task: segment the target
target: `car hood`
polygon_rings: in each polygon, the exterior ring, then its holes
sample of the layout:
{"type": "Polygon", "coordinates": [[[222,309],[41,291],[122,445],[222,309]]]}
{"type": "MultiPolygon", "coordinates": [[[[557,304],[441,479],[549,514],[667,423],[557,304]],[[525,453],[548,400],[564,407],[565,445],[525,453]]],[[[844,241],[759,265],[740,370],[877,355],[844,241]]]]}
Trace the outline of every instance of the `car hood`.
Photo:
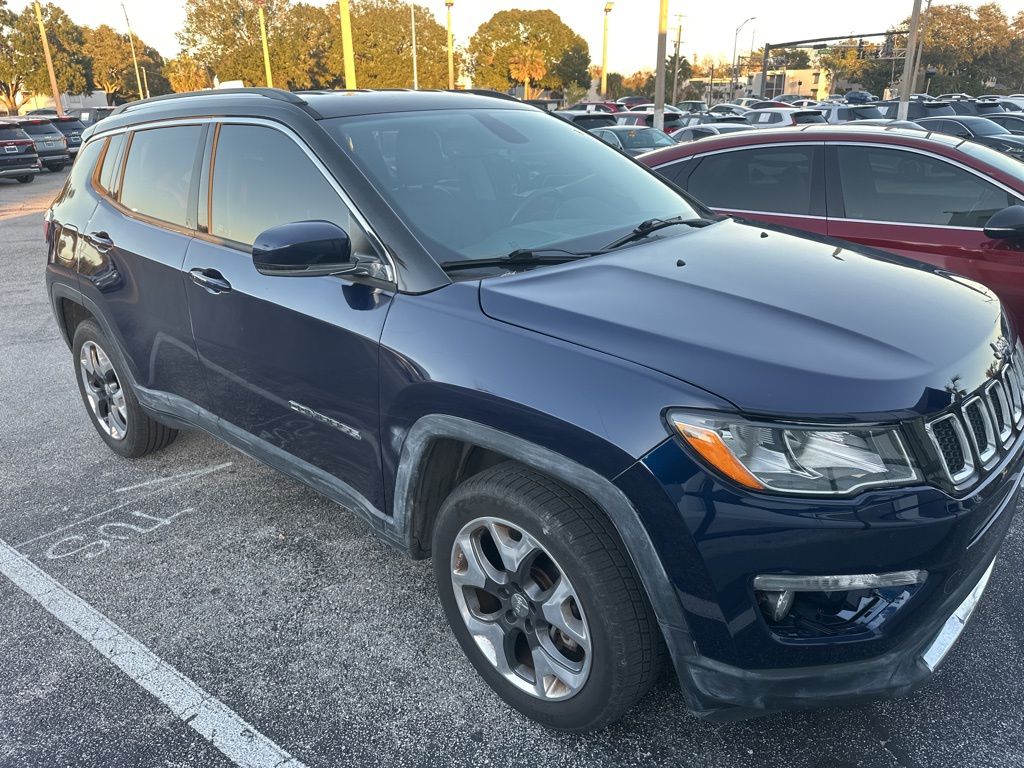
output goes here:
{"type": "Polygon", "coordinates": [[[481,281],[481,308],[491,318],[599,351],[661,372],[727,399],[742,411],[770,415],[875,418],[933,412],[950,404],[953,391],[971,391],[985,382],[1006,332],[1000,304],[992,292],[972,281],[897,257],[727,220],[709,227],[671,236],[571,263],[481,281]]]}

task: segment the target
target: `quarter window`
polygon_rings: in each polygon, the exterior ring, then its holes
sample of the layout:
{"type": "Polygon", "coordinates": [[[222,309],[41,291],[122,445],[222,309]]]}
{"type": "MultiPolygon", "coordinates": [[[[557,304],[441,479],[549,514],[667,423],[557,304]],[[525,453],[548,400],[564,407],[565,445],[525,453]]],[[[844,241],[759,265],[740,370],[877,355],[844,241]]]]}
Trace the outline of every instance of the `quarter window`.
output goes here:
{"type": "Polygon", "coordinates": [[[1020,201],[1004,190],[950,163],[918,153],[892,149],[858,146],[839,146],[837,152],[846,218],[859,220],[983,228],[986,221],[996,212],[1020,201]]]}
{"type": "Polygon", "coordinates": [[[210,232],[216,236],[250,246],[260,233],[271,227],[301,221],[320,220],[332,222],[346,230],[352,241],[353,251],[366,253],[370,250],[364,234],[350,218],[349,211],[335,190],[295,141],[276,129],[250,125],[222,125],[217,140],[214,162],[210,232]]]}
{"type": "Polygon", "coordinates": [[[99,183],[102,189],[112,194],[116,194],[115,186],[116,178],[115,173],[120,164],[120,157],[125,141],[126,134],[122,133],[113,136],[109,139],[99,179],[99,183]]]}
{"type": "Polygon", "coordinates": [[[187,226],[187,214],[194,166],[202,128],[198,126],[177,126],[136,131],[129,147],[120,199],[121,204],[133,211],[162,221],[181,226],[187,226]]]}
{"type": "Polygon", "coordinates": [[[821,213],[819,200],[812,195],[813,180],[815,172],[817,148],[809,146],[759,147],[710,155],[702,159],[688,180],[687,189],[703,203],[713,208],[772,213],[806,215],[817,215],[821,213]]]}

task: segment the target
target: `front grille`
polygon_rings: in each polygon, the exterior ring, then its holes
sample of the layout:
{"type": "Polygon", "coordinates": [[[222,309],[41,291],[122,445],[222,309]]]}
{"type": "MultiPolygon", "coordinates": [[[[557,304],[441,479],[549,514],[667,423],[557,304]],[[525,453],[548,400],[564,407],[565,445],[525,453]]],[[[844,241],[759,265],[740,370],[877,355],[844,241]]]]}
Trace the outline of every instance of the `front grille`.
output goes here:
{"type": "Polygon", "coordinates": [[[1005,452],[1024,428],[1024,382],[1021,377],[1021,362],[1017,355],[979,392],[962,400],[958,406],[928,423],[926,429],[937,451],[947,478],[958,488],[965,488],[977,481],[996,461],[1001,449],[1005,452]]]}

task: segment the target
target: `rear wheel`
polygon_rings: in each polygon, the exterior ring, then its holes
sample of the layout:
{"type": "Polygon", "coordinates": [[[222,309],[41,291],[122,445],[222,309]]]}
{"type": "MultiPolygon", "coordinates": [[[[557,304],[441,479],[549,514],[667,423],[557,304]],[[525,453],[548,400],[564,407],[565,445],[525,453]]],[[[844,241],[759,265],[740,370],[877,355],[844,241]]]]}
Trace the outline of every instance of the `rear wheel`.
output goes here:
{"type": "Polygon", "coordinates": [[[114,347],[93,320],[86,320],[77,327],[74,337],[73,348],[77,380],[82,398],[93,425],[101,437],[113,451],[125,457],[136,458],[166,447],[177,437],[177,430],[156,422],[142,410],[123,370],[121,361],[114,347]]]}
{"type": "Polygon", "coordinates": [[[35,178],[34,174],[29,174],[25,175],[16,177],[18,182],[23,184],[27,183],[31,183],[35,178]]]}
{"type": "Polygon", "coordinates": [[[660,641],[654,616],[609,519],[584,496],[525,466],[510,461],[478,474],[456,489],[441,507],[433,538],[434,569],[443,607],[457,639],[479,674],[508,703],[527,716],[551,727],[573,731],[591,731],[612,723],[646,693],[656,676],[660,641]]]}

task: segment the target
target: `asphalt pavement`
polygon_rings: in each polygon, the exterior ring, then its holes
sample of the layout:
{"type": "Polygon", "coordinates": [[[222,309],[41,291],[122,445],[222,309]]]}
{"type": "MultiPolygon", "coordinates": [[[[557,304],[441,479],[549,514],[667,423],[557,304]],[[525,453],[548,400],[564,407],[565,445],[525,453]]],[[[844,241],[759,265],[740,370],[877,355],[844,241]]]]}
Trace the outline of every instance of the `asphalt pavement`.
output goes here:
{"type": "MultiPolygon", "coordinates": [[[[1024,766],[1024,516],[1018,516],[977,613],[933,681],[909,698],[721,724],[704,723],[687,714],[675,681],[666,679],[619,725],[581,737],[547,731],[506,707],[473,672],[444,623],[428,563],[408,561],[378,540],[346,510],[198,432],[184,433],[164,452],[131,462],[112,455],[90,426],[76,388],[71,356],[57,330],[45,297],[41,213],[67,175],[45,172],[30,185],[0,179],[0,540],[28,558],[41,594],[74,593],[81,609],[99,614],[294,758],[292,765],[489,766],[639,766],[835,768],[1024,766]]],[[[115,655],[98,653],[94,638],[73,631],[15,581],[0,574],[0,766],[217,766],[233,764],[197,729],[131,676],[115,655]]]]}

